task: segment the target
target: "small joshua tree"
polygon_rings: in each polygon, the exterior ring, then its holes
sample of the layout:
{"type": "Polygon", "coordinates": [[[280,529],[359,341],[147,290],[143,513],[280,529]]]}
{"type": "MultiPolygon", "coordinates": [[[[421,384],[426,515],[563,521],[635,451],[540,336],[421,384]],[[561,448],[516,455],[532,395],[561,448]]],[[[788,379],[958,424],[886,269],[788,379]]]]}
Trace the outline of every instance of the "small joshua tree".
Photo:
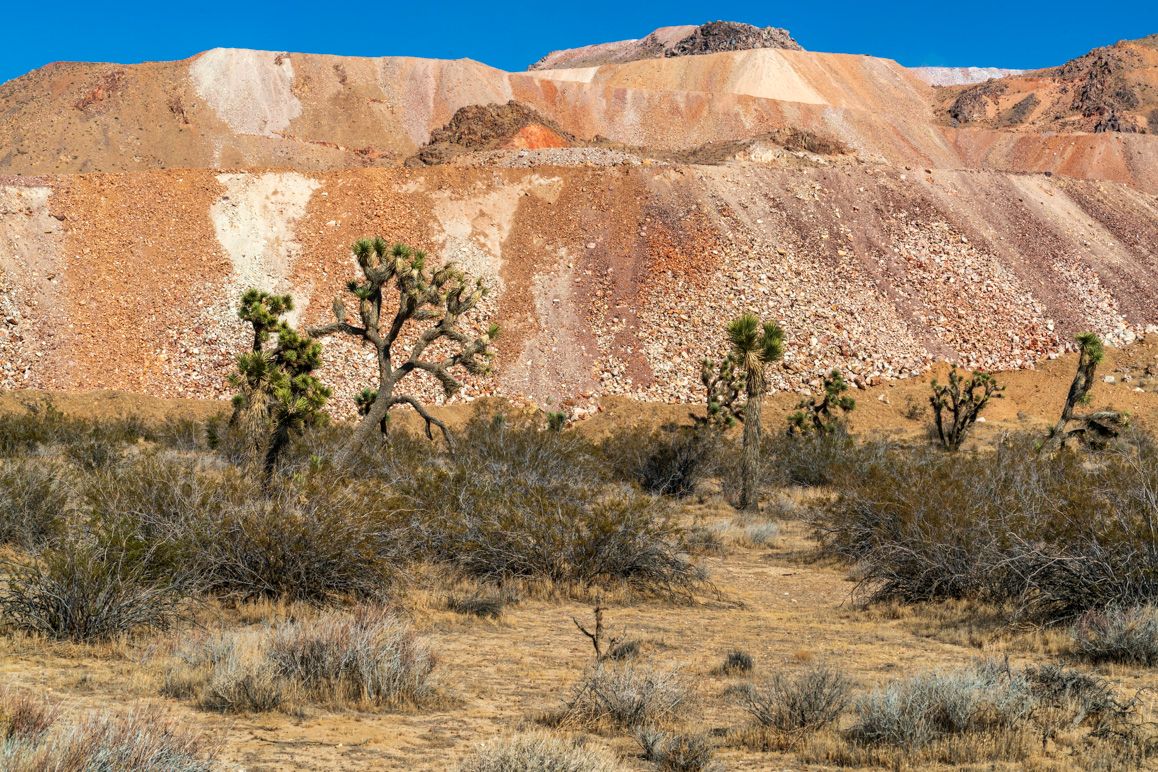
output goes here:
{"type": "Polygon", "coordinates": [[[312,373],[321,365],[321,345],[307,336],[302,336],[280,317],[294,307],[290,295],[273,295],[254,288],[243,293],[238,312],[239,318],[253,326],[252,350],[238,357],[238,370],[229,380],[238,391],[233,400],[234,411],[230,423],[235,428],[243,428],[255,438],[264,437],[253,445],[259,453],[264,445],[262,466],[266,485],[270,482],[279,457],[287,446],[294,432],[325,420],[322,410],[331,392],[312,373]],[[266,345],[271,335],[276,335],[276,345],[267,352],[266,345]]]}
{"type": "Polygon", "coordinates": [[[1079,404],[1088,404],[1097,366],[1104,357],[1104,346],[1095,333],[1084,333],[1075,336],[1080,348],[1079,362],[1058,422],[1051,431],[1046,444],[1046,448],[1061,448],[1071,439],[1084,446],[1096,449],[1101,448],[1118,436],[1128,421],[1127,416],[1121,412],[1110,410],[1075,415],[1074,408],[1079,404]]]}
{"type": "Polygon", "coordinates": [[[834,369],[824,380],[823,385],[824,391],[819,400],[807,399],[802,401],[797,405],[798,411],[788,417],[788,434],[794,436],[812,434],[827,436],[836,433],[843,425],[843,416],[855,409],[855,399],[844,394],[850,388],[838,369],[834,369]],[[836,410],[842,411],[837,415],[836,410]]]}
{"type": "Polygon", "coordinates": [[[399,383],[416,370],[426,372],[438,380],[447,398],[460,391],[462,384],[452,371],[459,368],[473,374],[488,373],[493,351],[490,344],[499,332],[494,324],[476,338],[465,333],[460,327],[487,293],[481,279],[473,279],[451,264],[432,271],[426,265],[426,254],[401,244],[389,245],[380,238],[358,241],[352,249],[364,279],[350,282],[347,288],[357,301],[357,323],[350,323],[342,298],[336,298],[333,305],[335,323],[310,331],[315,337],[343,332],[369,344],[376,353],[378,387],[364,390],[356,400],[362,418],[336,463],[343,466],[359,452],[376,432],[387,433],[389,410],[398,405],[408,405],[424,419],[427,438],[433,439],[432,427],[437,426],[450,446],[453,442],[445,424],[431,414],[416,396],[398,392],[399,383]],[[429,323],[409,345],[409,350],[399,357],[400,336],[412,324],[429,323]],[[436,357],[430,347],[437,344],[446,354],[436,357]],[[395,292],[398,306],[390,311],[395,292]]]}
{"type": "Polygon", "coordinates": [[[762,399],[766,390],[765,365],[782,357],[783,350],[783,332],[779,326],[770,322],[762,323],[754,314],[744,314],[732,321],[727,328],[731,350],[716,368],[706,360],[701,374],[707,393],[707,416],[696,421],[717,426],[729,426],[737,419],[744,423],[740,507],[749,511],[758,508],[758,473],[761,430],[760,416],[762,399]],[[746,398],[742,408],[737,404],[742,390],[746,398]]]}
{"type": "Polygon", "coordinates": [[[967,434],[991,398],[1001,398],[1005,387],[999,385],[991,375],[977,371],[967,382],[959,375],[955,365],[950,371],[948,384],[941,385],[934,379],[931,384],[932,392],[930,400],[934,416],[934,424],[938,439],[943,448],[949,451],[957,451],[963,443],[967,434]]]}

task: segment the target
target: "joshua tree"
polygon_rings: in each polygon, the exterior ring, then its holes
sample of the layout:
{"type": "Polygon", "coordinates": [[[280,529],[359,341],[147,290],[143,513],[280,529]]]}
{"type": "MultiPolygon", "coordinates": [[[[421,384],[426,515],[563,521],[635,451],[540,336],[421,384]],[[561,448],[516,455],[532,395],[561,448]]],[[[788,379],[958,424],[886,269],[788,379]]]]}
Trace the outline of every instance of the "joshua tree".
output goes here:
{"type": "Polygon", "coordinates": [[[842,426],[843,414],[850,412],[856,407],[855,399],[844,394],[849,388],[839,369],[833,369],[823,382],[824,392],[819,400],[805,399],[797,405],[798,411],[788,417],[788,435],[802,435],[812,433],[820,435],[832,435],[842,426]],[[837,409],[841,411],[841,416],[836,413],[837,409]]]}
{"type": "Polygon", "coordinates": [[[254,444],[258,452],[264,444],[263,475],[268,486],[278,459],[288,444],[293,432],[324,420],[323,408],[331,392],[312,374],[321,363],[321,344],[300,334],[281,319],[281,315],[293,309],[292,298],[288,295],[274,295],[251,288],[243,294],[238,313],[239,318],[253,326],[252,350],[238,357],[238,371],[229,379],[238,391],[233,400],[234,411],[230,423],[235,429],[244,423],[255,438],[268,432],[267,438],[254,444]],[[270,335],[278,336],[273,350],[265,351],[270,335]]]}
{"type": "Polygon", "coordinates": [[[1083,333],[1075,336],[1080,348],[1079,363],[1061,414],[1046,443],[1046,448],[1061,448],[1070,439],[1076,440],[1079,444],[1096,449],[1104,446],[1119,435],[1129,418],[1123,413],[1111,410],[1102,411],[1081,415],[1074,415],[1075,405],[1089,403],[1089,393],[1093,387],[1096,369],[1104,356],[1104,346],[1095,333],[1083,333]],[[1077,423],[1071,429],[1070,423],[1077,423]]]}
{"type": "Polygon", "coordinates": [[[958,375],[957,367],[953,366],[949,372],[949,384],[941,385],[934,379],[931,384],[932,392],[930,398],[938,440],[945,449],[952,452],[959,449],[969,431],[990,399],[1001,398],[1005,387],[999,385],[991,375],[977,371],[967,382],[958,375]]]}
{"type": "Polygon", "coordinates": [[[770,322],[762,323],[754,314],[742,314],[726,327],[732,349],[716,368],[705,361],[701,378],[707,390],[708,417],[696,419],[699,423],[727,427],[737,420],[743,421],[742,483],[739,507],[750,510],[758,508],[758,471],[761,430],[760,409],[766,386],[765,365],[782,357],[783,332],[779,326],[770,322]],[[737,403],[742,388],[746,398],[742,410],[737,403]]]}
{"type": "Polygon", "coordinates": [[[378,387],[361,392],[357,403],[362,418],[337,461],[340,466],[351,460],[376,432],[387,432],[389,410],[398,405],[408,405],[424,419],[427,438],[433,439],[432,427],[437,426],[450,446],[453,442],[445,424],[431,414],[417,397],[397,391],[400,381],[415,371],[424,371],[438,380],[447,398],[458,392],[463,385],[451,371],[458,368],[475,375],[488,372],[493,351],[490,345],[499,332],[494,324],[476,338],[464,333],[460,327],[487,293],[481,279],[472,279],[451,264],[431,272],[426,265],[426,254],[401,244],[390,246],[380,238],[358,241],[352,248],[364,280],[349,282],[348,289],[357,302],[357,323],[350,323],[341,296],[333,304],[335,323],[310,331],[315,337],[342,332],[366,342],[376,351],[378,387]],[[430,323],[413,340],[404,356],[397,356],[401,336],[411,323],[419,324],[430,323]],[[397,292],[397,307],[392,312],[390,299],[397,292]],[[445,354],[437,357],[431,349],[432,345],[445,354]]]}
{"type": "Polygon", "coordinates": [[[730,353],[718,365],[705,357],[702,363],[701,380],[706,392],[706,413],[702,417],[692,412],[691,417],[697,428],[710,428],[720,430],[729,428],[738,420],[743,420],[743,409],[738,400],[744,387],[744,375],[736,369],[734,357],[730,353]]]}

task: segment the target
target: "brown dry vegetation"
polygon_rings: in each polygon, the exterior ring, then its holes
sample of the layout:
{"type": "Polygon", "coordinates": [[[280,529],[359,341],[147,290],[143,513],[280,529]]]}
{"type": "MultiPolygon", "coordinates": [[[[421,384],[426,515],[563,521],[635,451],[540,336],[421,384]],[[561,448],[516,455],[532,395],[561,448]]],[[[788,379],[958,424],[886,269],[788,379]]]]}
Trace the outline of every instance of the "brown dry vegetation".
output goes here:
{"type": "MultiPolygon", "coordinates": [[[[912,604],[897,598],[865,605],[854,567],[818,551],[813,522],[844,485],[804,489],[784,482],[793,469],[830,465],[817,455],[810,462],[774,437],[763,514],[741,516],[731,507],[728,469],[717,467],[689,498],[648,503],[649,518],[672,517],[671,538],[681,539],[706,583],[639,583],[628,574],[551,574],[550,563],[496,564],[455,532],[464,521],[489,543],[487,519],[462,520],[473,495],[520,512],[542,495],[559,502],[619,486],[592,441],[622,456],[627,441],[604,441],[686,416],[686,410],[618,403],[559,437],[521,428],[523,419],[444,413],[481,454],[425,475],[433,449],[403,432],[375,459],[369,489],[332,477],[305,484],[321,507],[279,515],[303,527],[273,529],[276,551],[256,537],[271,527],[240,508],[230,517],[251,527],[235,549],[208,550],[194,589],[175,588],[183,598],[160,630],[146,627],[91,643],[56,641],[7,626],[0,640],[0,670],[12,693],[43,695],[63,727],[97,710],[122,716],[161,709],[171,721],[195,726],[215,742],[188,746],[227,769],[445,768],[490,769],[495,759],[558,758],[593,768],[660,769],[708,757],[730,769],[989,765],[1004,769],[1151,766],[1148,703],[1129,701],[1158,683],[1153,670],[1135,661],[1084,662],[1080,649],[1103,621],[1085,620],[1086,639],[1072,639],[1066,626],[1021,613],[1008,602],[969,596],[912,604]],[[342,541],[354,545],[345,560],[385,561],[391,566],[368,586],[346,585],[348,573],[318,561],[294,564],[337,594],[291,593],[237,570],[263,555],[294,562],[294,543],[325,544],[323,533],[305,528],[328,500],[350,514],[342,541]],[[902,745],[867,740],[893,725],[874,706],[885,688],[929,698],[947,690],[970,706],[964,735],[902,715],[902,745]],[[601,593],[607,631],[619,651],[598,664],[572,618],[591,630],[590,607],[601,593]],[[439,497],[459,468],[472,479],[451,483],[458,503],[439,497]],[[721,666],[737,652],[751,658],[751,669],[721,666]],[[410,546],[375,546],[374,532],[410,546]],[[439,513],[432,523],[415,514],[422,508],[439,513]],[[395,511],[408,511],[400,538],[395,511]],[[925,672],[939,674],[932,680],[904,680],[925,672]]],[[[69,414],[103,419],[89,424],[59,417],[14,454],[59,467],[68,485],[107,491],[117,472],[144,463],[198,466],[214,508],[255,496],[250,487],[220,487],[232,472],[204,445],[195,423],[156,425],[158,416],[204,417],[212,404],[140,403],[149,420],[134,420],[130,403],[93,395],[56,398],[69,414]]],[[[1041,432],[1059,406],[1074,363],[1064,358],[1032,373],[1009,373],[1006,399],[991,404],[964,452],[985,459],[1002,430],[1041,432]]],[[[862,394],[850,426],[864,438],[888,435],[919,447],[929,418],[911,407],[928,385],[910,381],[862,394]]],[[[1144,370],[1156,353],[1148,343],[1111,352],[1101,372],[1119,382],[1095,387],[1095,405],[1130,406],[1136,426],[1153,426],[1156,405],[1144,370]]],[[[333,447],[332,429],[297,448],[285,468],[287,490],[311,468],[308,457],[333,447]]],[[[45,414],[27,422],[8,396],[7,438],[44,429],[45,414]]],[[[765,418],[778,434],[792,404],[774,397],[765,418]]],[[[7,546],[9,559],[24,564],[42,547],[7,546]]],[[[143,487],[115,487],[123,512],[143,487]]],[[[529,527],[507,515],[495,515],[510,535],[529,527]]],[[[203,548],[177,538],[181,550],[200,555],[203,548]]],[[[145,560],[158,567],[168,558],[161,550],[145,560]]],[[[176,520],[161,518],[150,527],[176,528],[176,520]]],[[[503,549],[524,550],[514,538],[503,549]]]]}

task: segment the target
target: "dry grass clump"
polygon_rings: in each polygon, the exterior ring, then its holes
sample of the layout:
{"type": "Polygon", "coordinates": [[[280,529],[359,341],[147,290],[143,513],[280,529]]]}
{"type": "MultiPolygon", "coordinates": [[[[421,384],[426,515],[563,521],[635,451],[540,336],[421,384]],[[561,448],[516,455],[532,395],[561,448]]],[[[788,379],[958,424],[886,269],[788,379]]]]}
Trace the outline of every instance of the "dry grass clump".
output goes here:
{"type": "Polygon", "coordinates": [[[633,729],[645,726],[663,726],[677,720],[690,708],[691,693],[679,674],[671,670],[659,670],[643,665],[627,665],[613,666],[600,664],[594,666],[577,686],[573,696],[557,720],[561,723],[587,728],[610,727],[620,729],[633,729]]]}
{"type": "Polygon", "coordinates": [[[199,733],[193,731],[154,708],[140,708],[123,715],[106,713],[90,714],[75,722],[62,720],[57,709],[26,695],[0,691],[0,767],[9,772],[40,772],[45,769],[66,772],[85,770],[140,770],[150,772],[207,772],[215,768],[216,746],[199,733]]]}
{"type": "Polygon", "coordinates": [[[966,669],[947,673],[931,672],[890,683],[859,699],[854,706],[856,721],[849,734],[853,742],[866,745],[891,745],[911,751],[928,745],[946,736],[1010,730],[1028,720],[1035,706],[1033,691],[1024,674],[1012,672],[991,661],[966,669]]]}
{"type": "Polygon", "coordinates": [[[9,544],[25,549],[33,549],[51,540],[62,532],[70,505],[69,492],[58,467],[47,460],[0,460],[0,544],[9,544]]]}
{"type": "Polygon", "coordinates": [[[653,762],[658,770],[665,772],[714,772],[724,768],[714,760],[715,747],[706,735],[697,733],[675,733],[649,727],[642,727],[637,730],[634,735],[641,748],[644,760],[653,762]]]}
{"type": "Polygon", "coordinates": [[[491,739],[479,745],[458,767],[459,772],[614,772],[621,768],[617,759],[601,749],[582,745],[542,732],[529,732],[521,734],[491,739]]]}
{"type": "Polygon", "coordinates": [[[1095,663],[1109,662],[1152,667],[1158,664],[1158,609],[1150,604],[1131,608],[1113,607],[1100,611],[1090,611],[1083,615],[1071,629],[1076,653],[1085,660],[1095,663]]]}
{"type": "Polygon", "coordinates": [[[849,702],[852,685],[843,674],[825,665],[810,668],[792,679],[778,673],[764,684],[748,686],[739,690],[739,701],[744,710],[762,727],[789,734],[813,731],[828,726],[837,720],[849,702]]]}
{"type": "Polygon", "coordinates": [[[431,674],[436,663],[425,642],[414,634],[408,624],[380,610],[363,608],[348,612],[329,612],[310,618],[261,629],[222,632],[197,639],[180,648],[161,688],[165,695],[192,701],[204,709],[226,712],[259,712],[294,708],[302,705],[353,706],[377,709],[422,704],[432,696],[431,674]]]}

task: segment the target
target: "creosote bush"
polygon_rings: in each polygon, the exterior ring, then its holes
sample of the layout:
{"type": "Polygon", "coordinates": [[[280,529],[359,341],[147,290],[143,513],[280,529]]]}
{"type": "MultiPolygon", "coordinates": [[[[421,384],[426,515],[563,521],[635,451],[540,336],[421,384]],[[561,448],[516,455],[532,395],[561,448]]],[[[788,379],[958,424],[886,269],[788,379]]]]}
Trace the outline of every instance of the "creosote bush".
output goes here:
{"type": "Polygon", "coordinates": [[[869,599],[914,602],[967,598],[1009,604],[1027,616],[1048,621],[1073,619],[1087,610],[1147,601],[1158,595],[1158,544],[1153,526],[1158,520],[1158,451],[1149,440],[1101,456],[1095,464],[1074,453],[1038,454],[1036,437],[1016,436],[1004,438],[992,453],[943,455],[924,448],[884,451],[836,478],[837,498],[817,513],[814,522],[826,550],[856,563],[869,599]]]}
{"type": "Polygon", "coordinates": [[[479,745],[458,767],[459,772],[615,772],[621,768],[616,758],[602,749],[590,747],[542,732],[528,732],[516,735],[494,738],[479,745]]]}
{"type": "Polygon", "coordinates": [[[286,622],[267,628],[223,632],[188,641],[178,652],[161,689],[165,695],[193,702],[204,709],[225,712],[260,712],[309,705],[385,708],[422,703],[432,697],[431,675],[436,663],[425,642],[416,636],[406,622],[377,609],[357,608],[347,612],[325,612],[314,618],[286,622]]]}
{"type": "Polygon", "coordinates": [[[408,532],[422,557],[457,567],[470,576],[495,581],[514,579],[544,580],[557,587],[588,587],[595,584],[620,583],[646,593],[687,595],[702,584],[705,574],[683,555],[682,533],[668,504],[625,487],[607,484],[581,441],[564,433],[543,431],[523,418],[499,415],[477,415],[460,434],[454,456],[413,471],[411,477],[394,482],[401,499],[399,526],[408,532]]]}
{"type": "Polygon", "coordinates": [[[62,469],[47,460],[0,460],[0,544],[9,544],[25,549],[34,549],[59,535],[64,530],[66,515],[70,508],[69,492],[62,478],[62,469]]]}

